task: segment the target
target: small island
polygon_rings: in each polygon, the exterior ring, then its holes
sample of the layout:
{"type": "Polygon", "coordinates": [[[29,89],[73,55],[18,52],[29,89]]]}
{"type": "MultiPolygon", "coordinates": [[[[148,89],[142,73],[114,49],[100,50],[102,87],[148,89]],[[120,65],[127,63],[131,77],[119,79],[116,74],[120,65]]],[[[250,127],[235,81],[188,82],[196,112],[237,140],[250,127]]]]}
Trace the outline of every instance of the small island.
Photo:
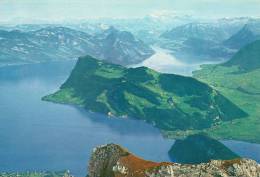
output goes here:
{"type": "Polygon", "coordinates": [[[176,141],[170,150],[169,153],[170,158],[175,162],[180,163],[193,164],[206,163],[210,161],[211,160],[227,160],[238,159],[239,157],[238,155],[233,152],[223,144],[220,142],[206,135],[202,134],[194,134],[196,135],[191,135],[182,140],[176,140],[176,141]]]}

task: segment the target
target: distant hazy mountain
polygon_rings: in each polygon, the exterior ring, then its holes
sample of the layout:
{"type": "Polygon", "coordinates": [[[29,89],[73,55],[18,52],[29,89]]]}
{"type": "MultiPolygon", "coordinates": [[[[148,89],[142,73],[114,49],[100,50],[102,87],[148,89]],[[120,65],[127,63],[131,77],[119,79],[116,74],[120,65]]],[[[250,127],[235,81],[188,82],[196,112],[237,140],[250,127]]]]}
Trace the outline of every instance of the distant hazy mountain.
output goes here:
{"type": "Polygon", "coordinates": [[[224,45],[231,48],[238,49],[239,49],[252,42],[256,40],[260,39],[260,19],[259,21],[255,21],[247,24],[239,31],[228,39],[229,40],[224,41],[224,45]]]}
{"type": "Polygon", "coordinates": [[[245,25],[251,22],[252,21],[254,21],[258,19],[247,17],[238,17],[236,18],[223,18],[219,19],[215,22],[214,23],[218,26],[220,27],[228,33],[230,34],[230,36],[235,34],[236,33],[245,25]]]}
{"type": "Polygon", "coordinates": [[[195,38],[207,40],[217,41],[226,39],[228,37],[228,33],[219,27],[216,26],[216,25],[205,23],[191,23],[185,25],[174,28],[171,30],[164,33],[163,33],[161,37],[173,40],[184,40],[192,38],[195,38]]]}
{"type": "MultiPolygon", "coordinates": [[[[157,43],[163,48],[171,50],[174,55],[178,57],[187,62],[200,62],[207,61],[222,62],[232,57],[237,51],[241,47],[230,47],[229,45],[225,45],[226,41],[241,30],[246,24],[257,23],[258,19],[251,18],[247,17],[243,17],[239,18],[228,18],[205,20],[206,21],[201,20],[179,26],[174,26],[169,30],[161,34],[161,35],[157,43]]],[[[243,40],[239,39],[233,41],[232,38],[231,44],[235,45],[239,45],[247,42],[243,40]]],[[[247,41],[251,41],[250,34],[247,41]]],[[[241,38],[240,33],[237,38],[241,38]]]]}
{"type": "MultiPolygon", "coordinates": [[[[247,44],[255,40],[258,36],[256,32],[259,27],[259,20],[246,17],[237,18],[207,19],[200,19],[186,15],[177,15],[173,13],[165,12],[158,12],[142,18],[118,19],[81,20],[70,22],[65,22],[62,24],[32,24],[10,25],[0,26],[3,31],[8,31],[13,34],[19,30],[26,36],[31,35],[27,42],[22,42],[20,38],[15,39],[26,46],[13,46],[17,43],[13,41],[6,42],[6,39],[0,39],[3,47],[0,51],[0,57],[2,61],[18,61],[23,62],[31,60],[36,60],[43,61],[69,57],[75,58],[81,55],[89,54],[97,58],[105,59],[118,64],[134,64],[141,61],[155,53],[145,44],[156,45],[169,50],[177,57],[188,62],[201,62],[208,61],[221,62],[231,58],[238,49],[247,44]],[[51,33],[56,34],[55,29],[59,29],[58,25],[70,28],[71,32],[64,30],[65,33],[70,32],[68,42],[56,41],[56,48],[58,54],[51,53],[54,49],[37,45],[34,42],[40,40],[42,45],[46,39],[49,43],[56,40],[34,36],[33,31],[51,30],[51,33]],[[22,54],[23,49],[28,52],[28,54],[22,54]],[[26,48],[27,43],[33,48],[26,48]],[[4,47],[9,44],[9,48],[4,47]],[[39,51],[35,52],[37,47],[39,51]],[[113,25],[116,29],[111,28],[113,25]],[[124,32],[129,31],[130,33],[124,32]]],[[[56,37],[52,35],[52,37],[58,39],[57,34],[56,37]]],[[[65,39],[68,35],[64,34],[65,39]]]]}
{"type": "MultiPolygon", "coordinates": [[[[147,43],[154,43],[161,34],[162,33],[174,27],[197,21],[194,17],[186,15],[178,15],[166,12],[162,13],[153,14],[140,18],[118,19],[100,19],[96,20],[88,21],[88,23],[83,23],[84,24],[88,24],[88,26],[91,24],[95,26],[98,26],[103,28],[109,26],[113,26],[117,29],[124,31],[128,31],[135,35],[137,38],[142,40],[147,43]]],[[[77,25],[77,29],[84,29],[81,27],[83,27],[82,23],[78,23],[80,24],[74,24],[75,28],[77,25]]]]}
{"type": "Polygon", "coordinates": [[[129,32],[116,30],[115,28],[111,27],[111,28],[96,36],[95,37],[96,41],[98,41],[100,49],[99,54],[98,56],[102,59],[105,59],[110,62],[115,63],[126,65],[135,63],[139,63],[145,59],[149,58],[150,56],[154,54],[154,51],[149,47],[141,41],[137,39],[129,32]]]}
{"type": "Polygon", "coordinates": [[[246,17],[242,17],[240,18],[225,18],[214,20],[205,20],[199,19],[191,21],[183,20],[183,24],[179,23],[179,25],[175,24],[176,25],[171,26],[170,30],[164,32],[161,36],[166,38],[173,39],[177,40],[181,38],[197,38],[209,40],[222,41],[227,39],[240,30],[244,25],[249,23],[250,22],[258,20],[246,17]]]}
{"type": "Polygon", "coordinates": [[[68,28],[62,27],[47,27],[34,31],[22,32],[17,30],[13,31],[0,31],[0,64],[10,64],[29,63],[58,60],[71,59],[84,55],[91,55],[115,63],[124,65],[125,64],[135,64],[149,57],[154,53],[152,49],[141,41],[136,39],[131,33],[119,31],[113,28],[113,29],[106,30],[96,36],[90,35],[86,33],[68,28]]]}
{"type": "Polygon", "coordinates": [[[235,53],[231,50],[222,45],[222,41],[226,39],[230,36],[230,33],[221,26],[217,24],[213,23],[192,23],[173,28],[173,29],[162,34],[161,37],[160,46],[167,49],[171,50],[174,55],[186,61],[190,62],[190,61],[194,62],[211,61],[219,61],[224,60],[230,57],[235,53]]]}
{"type": "Polygon", "coordinates": [[[92,32],[96,32],[105,29],[109,26],[113,26],[117,29],[125,31],[128,31],[132,33],[137,37],[147,43],[155,43],[158,37],[163,33],[177,27],[189,24],[195,24],[197,23],[201,25],[209,24],[215,28],[221,29],[228,33],[229,37],[234,34],[239,30],[246,24],[253,19],[247,17],[233,18],[225,18],[213,20],[214,19],[202,19],[188,15],[184,15],[178,14],[172,12],[164,11],[156,12],[146,16],[142,18],[118,19],[108,19],[88,20],[80,21],[75,23],[67,24],[65,25],[68,27],[79,30],[89,33],[92,32]]]}

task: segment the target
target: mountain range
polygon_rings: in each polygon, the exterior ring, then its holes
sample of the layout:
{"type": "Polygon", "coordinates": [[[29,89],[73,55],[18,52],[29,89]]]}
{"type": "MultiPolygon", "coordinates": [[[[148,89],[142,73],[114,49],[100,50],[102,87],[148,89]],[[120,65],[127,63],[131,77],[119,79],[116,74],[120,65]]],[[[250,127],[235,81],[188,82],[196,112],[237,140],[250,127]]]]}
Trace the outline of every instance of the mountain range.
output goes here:
{"type": "Polygon", "coordinates": [[[216,21],[208,22],[195,22],[175,27],[163,33],[160,37],[158,41],[158,45],[164,48],[168,49],[177,57],[187,62],[199,62],[208,61],[221,62],[226,61],[230,58],[241,48],[247,44],[256,40],[259,39],[260,23],[259,19],[243,18],[236,19],[221,19],[216,21]]]}
{"type": "MultiPolygon", "coordinates": [[[[1,32],[7,31],[12,33],[19,32],[26,35],[30,34],[30,37],[35,38],[32,33],[35,31],[50,30],[50,33],[56,33],[55,29],[63,28],[72,30],[69,35],[74,33],[75,40],[79,42],[79,45],[66,44],[66,46],[59,44],[62,41],[56,41],[58,43],[56,47],[58,55],[48,52],[49,48],[38,46],[29,42],[40,40],[38,39],[30,39],[20,43],[34,47],[31,48],[39,48],[39,52],[34,52],[34,49],[27,49],[24,46],[25,52],[29,50],[28,60],[34,59],[38,57],[40,61],[44,61],[53,60],[53,57],[66,58],[76,58],[80,56],[89,55],[102,59],[106,59],[111,62],[122,65],[135,64],[142,61],[154,53],[148,45],[154,45],[165,49],[169,49],[174,56],[187,63],[216,62],[222,62],[227,60],[233,56],[240,48],[251,42],[259,38],[259,19],[246,17],[234,18],[210,19],[201,19],[186,15],[179,15],[167,12],[155,13],[143,18],[123,19],[115,19],[81,20],[73,22],[65,22],[61,24],[32,24],[10,25],[0,26],[1,32]],[[114,34],[108,35],[107,36],[107,30],[114,34]],[[87,34],[76,34],[83,32],[87,34]],[[67,54],[64,50],[68,51],[67,54]],[[111,47],[111,51],[108,47],[111,47]]],[[[4,51],[0,53],[0,58],[4,61],[9,60],[13,64],[14,57],[18,56],[17,59],[22,64],[26,59],[24,55],[21,46],[14,46],[17,42],[11,41],[12,45],[7,42],[3,43],[10,46],[6,50],[4,45],[2,46],[4,51]],[[20,53],[16,51],[21,49],[20,53]]],[[[64,38],[68,30],[64,30],[64,38]]],[[[4,38],[0,36],[1,44],[4,38]]],[[[48,39],[41,38],[43,41],[48,39]]],[[[54,42],[56,39],[50,39],[54,42]]]]}
{"type": "Polygon", "coordinates": [[[13,31],[8,31],[0,30],[0,64],[14,64],[33,63],[50,61],[71,59],[88,54],[99,58],[103,60],[107,60],[113,63],[125,65],[130,64],[135,64],[140,62],[152,55],[154,52],[150,47],[134,37],[130,32],[120,31],[114,28],[110,28],[97,35],[90,35],[86,33],[68,28],[62,27],[47,27],[34,31],[23,32],[15,30],[13,31]]]}
{"type": "Polygon", "coordinates": [[[174,28],[171,30],[164,33],[160,36],[161,40],[159,44],[162,48],[170,49],[175,56],[187,62],[199,62],[207,60],[210,61],[218,61],[232,56],[234,52],[221,44],[221,42],[229,37],[231,35],[227,31],[215,24],[203,23],[193,23],[187,24],[174,28]]]}
{"type": "Polygon", "coordinates": [[[173,28],[173,29],[162,34],[161,37],[173,40],[185,40],[189,38],[195,38],[207,40],[217,41],[226,39],[229,35],[226,31],[222,29],[218,26],[212,24],[204,23],[189,23],[191,24],[187,24],[173,28]]]}

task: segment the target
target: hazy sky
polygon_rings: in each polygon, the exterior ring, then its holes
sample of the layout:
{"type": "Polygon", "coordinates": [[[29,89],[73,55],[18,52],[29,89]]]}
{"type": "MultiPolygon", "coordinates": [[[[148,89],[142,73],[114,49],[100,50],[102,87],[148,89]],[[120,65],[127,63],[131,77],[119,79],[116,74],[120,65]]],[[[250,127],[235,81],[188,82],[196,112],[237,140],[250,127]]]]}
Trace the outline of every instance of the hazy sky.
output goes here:
{"type": "Polygon", "coordinates": [[[197,16],[213,17],[218,16],[218,17],[249,16],[260,16],[260,0],[0,0],[0,22],[9,21],[7,20],[20,18],[25,19],[41,19],[56,20],[69,19],[92,18],[106,17],[123,18],[143,17],[144,16],[155,12],[166,11],[171,11],[184,14],[191,14],[197,16]]]}

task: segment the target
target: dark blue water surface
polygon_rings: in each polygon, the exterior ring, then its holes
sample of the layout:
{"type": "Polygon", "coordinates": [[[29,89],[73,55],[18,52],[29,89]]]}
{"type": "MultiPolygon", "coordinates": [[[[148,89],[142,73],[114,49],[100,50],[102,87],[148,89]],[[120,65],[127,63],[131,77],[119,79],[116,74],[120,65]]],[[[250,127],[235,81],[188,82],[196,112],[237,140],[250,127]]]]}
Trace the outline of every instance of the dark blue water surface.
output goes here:
{"type": "MultiPolygon", "coordinates": [[[[151,160],[158,161],[170,161],[167,152],[173,144],[175,140],[168,140],[163,138],[158,130],[141,121],[131,120],[112,119],[100,114],[90,113],[82,109],[67,105],[53,104],[53,103],[41,101],[41,97],[54,92],[65,81],[74,65],[75,61],[68,61],[64,62],[16,66],[0,68],[0,171],[53,171],[69,169],[75,176],[85,176],[87,164],[92,150],[95,146],[113,142],[120,144],[141,157],[151,160]]],[[[249,157],[260,161],[260,145],[234,141],[225,141],[226,145],[236,152],[245,157],[249,157]]]]}

